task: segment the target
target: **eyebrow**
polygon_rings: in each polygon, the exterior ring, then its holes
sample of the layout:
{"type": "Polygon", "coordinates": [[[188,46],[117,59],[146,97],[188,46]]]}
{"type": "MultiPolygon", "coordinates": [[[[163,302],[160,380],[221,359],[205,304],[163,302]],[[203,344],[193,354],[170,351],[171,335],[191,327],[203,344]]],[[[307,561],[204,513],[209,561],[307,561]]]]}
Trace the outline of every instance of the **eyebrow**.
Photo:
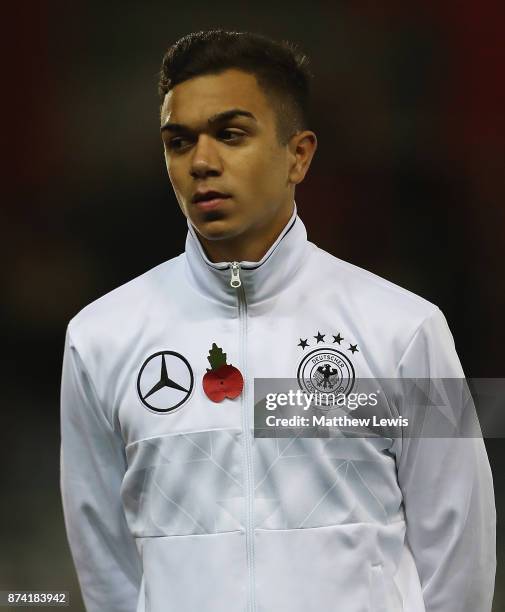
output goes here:
{"type": "MultiPolygon", "coordinates": [[[[258,121],[255,116],[250,112],[246,110],[238,108],[228,110],[218,113],[208,118],[207,123],[209,127],[211,127],[217,124],[239,117],[244,117],[249,118],[256,122],[258,121]]],[[[160,131],[185,132],[192,131],[189,127],[183,124],[167,122],[162,125],[160,131]]]]}

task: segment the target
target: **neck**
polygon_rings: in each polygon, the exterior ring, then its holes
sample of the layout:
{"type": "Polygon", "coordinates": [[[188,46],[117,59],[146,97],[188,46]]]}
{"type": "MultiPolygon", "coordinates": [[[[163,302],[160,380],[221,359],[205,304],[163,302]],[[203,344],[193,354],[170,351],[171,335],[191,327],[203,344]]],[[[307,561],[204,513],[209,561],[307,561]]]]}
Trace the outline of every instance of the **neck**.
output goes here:
{"type": "Polygon", "coordinates": [[[250,262],[260,261],[278,237],[288,222],[293,212],[293,204],[288,211],[277,216],[275,220],[260,228],[251,228],[250,230],[232,238],[212,241],[199,234],[198,237],[202,245],[209,260],[213,262],[252,261],[250,262]]]}

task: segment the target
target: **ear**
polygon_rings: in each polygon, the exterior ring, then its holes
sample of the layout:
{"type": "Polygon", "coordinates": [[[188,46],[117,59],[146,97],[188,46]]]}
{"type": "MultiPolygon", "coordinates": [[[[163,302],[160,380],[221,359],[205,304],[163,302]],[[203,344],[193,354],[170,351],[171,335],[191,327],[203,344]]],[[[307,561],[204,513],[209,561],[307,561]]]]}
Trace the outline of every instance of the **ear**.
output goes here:
{"type": "Polygon", "coordinates": [[[314,132],[306,130],[297,133],[291,138],[288,144],[288,148],[290,153],[290,164],[288,177],[291,184],[298,184],[302,182],[308,170],[313,157],[317,148],[317,138],[314,132]]]}

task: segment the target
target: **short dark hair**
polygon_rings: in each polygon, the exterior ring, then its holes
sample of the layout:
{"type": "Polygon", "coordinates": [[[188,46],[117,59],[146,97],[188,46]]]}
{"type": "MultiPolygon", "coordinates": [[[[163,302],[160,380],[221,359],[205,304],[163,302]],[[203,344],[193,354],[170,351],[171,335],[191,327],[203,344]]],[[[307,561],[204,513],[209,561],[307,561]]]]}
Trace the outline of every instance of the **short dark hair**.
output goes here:
{"type": "Polygon", "coordinates": [[[218,74],[230,68],[240,69],[255,76],[259,85],[272,103],[277,119],[277,136],[281,144],[286,144],[294,133],[308,128],[309,98],[309,83],[312,76],[308,68],[309,61],[306,55],[300,52],[293,43],[286,41],[278,42],[256,33],[219,30],[209,30],[189,34],[181,38],[170,47],[163,58],[158,87],[161,107],[165,96],[176,85],[193,77],[208,74],[218,74]]]}

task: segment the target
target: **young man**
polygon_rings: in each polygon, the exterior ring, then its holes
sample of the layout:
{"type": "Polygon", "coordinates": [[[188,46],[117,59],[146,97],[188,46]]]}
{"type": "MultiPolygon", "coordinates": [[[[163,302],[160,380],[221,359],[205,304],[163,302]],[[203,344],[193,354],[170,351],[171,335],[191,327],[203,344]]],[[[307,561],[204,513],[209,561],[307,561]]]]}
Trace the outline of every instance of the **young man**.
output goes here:
{"type": "Polygon", "coordinates": [[[437,306],[374,275],[331,256],[310,243],[294,202],[295,186],[304,179],[316,148],[316,135],[307,128],[308,78],[305,59],[290,47],[252,34],[211,31],[185,36],[166,52],[161,72],[161,130],[168,174],[189,229],[185,252],[115,290],[83,309],[68,325],[62,383],[62,493],[68,537],[88,612],[197,612],[300,612],[337,610],[347,612],[490,612],[495,570],[495,514],[491,474],[482,438],[455,438],[255,439],[252,432],[254,378],[310,380],[308,357],[328,370],[323,387],[330,385],[330,372],[349,384],[360,378],[460,378],[464,377],[446,321],[437,306]]]}

